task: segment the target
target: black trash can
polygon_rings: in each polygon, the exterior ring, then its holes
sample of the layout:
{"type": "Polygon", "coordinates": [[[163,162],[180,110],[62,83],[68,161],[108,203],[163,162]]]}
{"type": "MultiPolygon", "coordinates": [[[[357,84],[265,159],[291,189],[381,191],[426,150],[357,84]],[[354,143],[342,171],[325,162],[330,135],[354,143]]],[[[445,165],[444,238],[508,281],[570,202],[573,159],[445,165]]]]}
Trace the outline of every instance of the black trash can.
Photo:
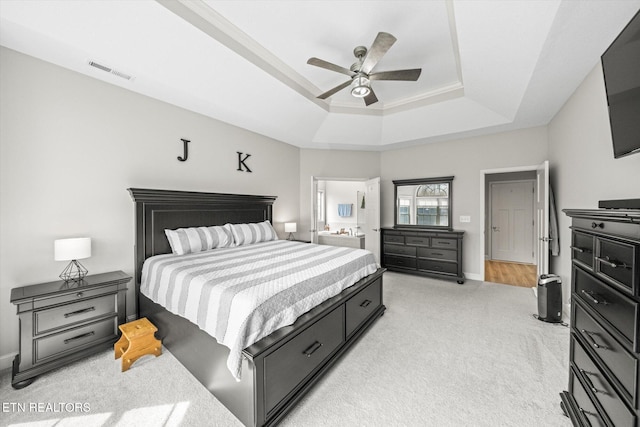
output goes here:
{"type": "Polygon", "coordinates": [[[537,288],[538,302],[538,319],[542,321],[553,323],[562,323],[562,282],[560,276],[553,274],[546,274],[539,277],[537,288]]]}

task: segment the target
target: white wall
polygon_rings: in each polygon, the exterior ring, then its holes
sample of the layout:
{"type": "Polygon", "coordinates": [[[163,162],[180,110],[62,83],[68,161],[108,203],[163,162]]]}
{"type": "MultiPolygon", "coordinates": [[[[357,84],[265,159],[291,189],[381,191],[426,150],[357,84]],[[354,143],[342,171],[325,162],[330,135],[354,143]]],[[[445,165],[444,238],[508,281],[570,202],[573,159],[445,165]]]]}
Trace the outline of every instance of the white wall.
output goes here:
{"type": "Polygon", "coordinates": [[[480,170],[537,165],[547,159],[547,127],[538,127],[528,129],[417,146],[410,148],[381,152],[381,225],[386,226],[393,226],[394,217],[393,180],[402,179],[454,176],[453,184],[452,223],[454,229],[465,231],[463,242],[463,270],[468,278],[479,279],[481,262],[485,261],[479,257],[484,239],[480,234],[481,227],[480,220],[480,170]],[[460,223],[459,218],[463,214],[471,217],[471,223],[460,223]]]}
{"type": "MultiPolygon", "coordinates": [[[[14,306],[10,302],[10,288],[57,279],[66,263],[53,261],[53,240],[59,238],[73,236],[90,236],[93,244],[92,257],[82,261],[91,274],[115,270],[133,274],[134,216],[133,203],[126,189],[133,187],[269,195],[278,196],[274,208],[274,227],[284,237],[283,225],[284,221],[297,221],[299,214],[299,149],[223,123],[64,69],[2,47],[0,54],[0,311],[0,369],[9,366],[12,354],[18,351],[18,320],[14,306]],[[253,173],[237,172],[237,151],[252,154],[247,162],[253,173]],[[183,153],[181,138],[191,139],[188,161],[180,162],[175,158],[183,153]]],[[[134,313],[133,285],[128,292],[128,315],[134,313]]]]}
{"type": "Polygon", "coordinates": [[[640,153],[614,160],[613,154],[608,112],[602,69],[598,63],[593,69],[548,126],[549,140],[549,154],[551,169],[551,182],[554,192],[558,212],[560,235],[560,257],[551,257],[551,270],[562,277],[564,298],[567,302],[570,294],[571,255],[570,250],[570,220],[560,209],[596,209],[600,200],[640,198],[640,153]]]}

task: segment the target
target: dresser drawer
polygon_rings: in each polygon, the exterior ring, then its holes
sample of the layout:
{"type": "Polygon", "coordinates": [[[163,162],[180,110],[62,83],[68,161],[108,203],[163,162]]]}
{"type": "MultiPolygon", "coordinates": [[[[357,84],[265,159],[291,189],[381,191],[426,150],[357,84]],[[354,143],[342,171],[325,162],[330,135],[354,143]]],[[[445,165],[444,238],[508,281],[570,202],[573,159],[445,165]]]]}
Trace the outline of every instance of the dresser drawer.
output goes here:
{"type": "Polygon", "coordinates": [[[582,381],[591,391],[593,396],[604,410],[609,419],[617,426],[635,426],[636,417],[627,407],[605,375],[591,358],[579,342],[573,335],[572,338],[571,346],[572,352],[572,359],[582,381]]]}
{"type": "Polygon", "coordinates": [[[585,421],[584,425],[595,427],[608,427],[607,425],[591,400],[585,389],[572,369],[570,369],[570,391],[578,407],[578,411],[585,421]]]}
{"type": "Polygon", "coordinates": [[[636,330],[640,316],[639,309],[639,303],[635,301],[578,267],[573,266],[573,281],[575,295],[594,310],[606,320],[602,320],[603,323],[622,335],[626,340],[627,347],[631,351],[638,351],[638,337],[636,335],[636,330]]]}
{"type": "Polygon", "coordinates": [[[73,303],[42,310],[34,312],[34,327],[36,335],[49,331],[109,314],[117,312],[117,293],[90,299],[83,300],[73,303]]]}
{"type": "Polygon", "coordinates": [[[593,268],[594,240],[594,236],[577,231],[572,231],[572,242],[571,247],[573,260],[574,260],[591,269],[593,268]]]}
{"type": "Polygon", "coordinates": [[[87,347],[99,342],[111,340],[116,341],[118,334],[118,322],[117,315],[103,320],[71,329],[34,340],[34,363],[40,363],[49,358],[55,358],[82,347],[87,347]]]}
{"type": "Polygon", "coordinates": [[[423,258],[440,259],[444,260],[457,261],[457,252],[454,250],[449,250],[430,248],[418,248],[417,256],[423,258]]]}
{"type": "Polygon", "coordinates": [[[623,290],[632,294],[638,295],[638,281],[637,272],[635,273],[638,254],[638,247],[634,245],[598,237],[596,239],[595,270],[597,274],[609,280],[623,290]]]}
{"type": "Polygon", "coordinates": [[[390,234],[386,234],[385,232],[384,237],[384,242],[387,243],[397,243],[404,244],[404,236],[400,235],[390,234]]]}
{"type": "Polygon", "coordinates": [[[451,274],[456,275],[458,271],[458,264],[454,263],[442,261],[435,261],[431,260],[419,259],[418,262],[418,269],[421,270],[433,271],[441,273],[451,274]]]}
{"type": "Polygon", "coordinates": [[[615,235],[622,237],[633,239],[640,239],[640,225],[637,223],[624,223],[613,221],[609,221],[597,219],[577,218],[573,218],[572,225],[574,229],[577,228],[593,231],[597,233],[615,235]]]}
{"type": "Polygon", "coordinates": [[[409,258],[394,256],[390,256],[386,255],[384,258],[385,266],[392,267],[399,267],[406,268],[415,269],[417,265],[415,258],[409,258]]]}
{"type": "Polygon", "coordinates": [[[340,306],[266,357],[264,361],[264,368],[265,410],[267,414],[272,410],[309,375],[321,365],[323,361],[333,353],[344,340],[343,334],[335,331],[344,331],[343,318],[343,306],[340,306]]]}
{"type": "Polygon", "coordinates": [[[425,246],[429,246],[430,244],[430,239],[429,237],[421,236],[406,236],[405,239],[405,243],[408,245],[425,246]]]}
{"type": "Polygon", "coordinates": [[[385,254],[403,255],[408,256],[416,256],[416,247],[396,245],[390,244],[384,244],[384,250],[385,254]]]}
{"type": "Polygon", "coordinates": [[[378,279],[373,283],[348,300],[346,303],[346,335],[347,337],[359,327],[365,319],[367,319],[381,304],[382,280],[378,279]]]}
{"type": "Polygon", "coordinates": [[[631,353],[626,350],[623,345],[616,340],[598,323],[587,313],[578,299],[573,305],[573,323],[580,336],[599,360],[601,365],[612,374],[614,381],[617,381],[625,391],[630,401],[635,400],[638,388],[638,362],[631,353]]]}
{"type": "Polygon", "coordinates": [[[435,237],[431,239],[431,247],[436,248],[445,248],[454,249],[454,251],[457,247],[457,239],[445,238],[435,238],[435,237]]]}

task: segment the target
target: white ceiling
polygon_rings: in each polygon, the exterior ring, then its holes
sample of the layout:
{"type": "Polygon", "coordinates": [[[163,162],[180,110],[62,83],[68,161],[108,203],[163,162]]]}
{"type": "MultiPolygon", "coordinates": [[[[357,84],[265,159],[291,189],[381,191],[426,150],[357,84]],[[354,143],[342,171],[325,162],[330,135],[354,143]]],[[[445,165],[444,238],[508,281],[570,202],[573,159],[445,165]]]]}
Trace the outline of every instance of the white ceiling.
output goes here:
{"type": "Polygon", "coordinates": [[[2,45],[113,84],[300,147],[375,150],[547,124],[598,61],[604,51],[640,7],[640,0],[551,0],[267,1],[166,0],[108,1],[1,0],[0,5],[0,41],[2,45]],[[350,77],[306,64],[308,58],[317,57],[347,68],[354,62],[353,48],[359,45],[370,46],[379,31],[389,32],[398,39],[373,71],[423,68],[418,82],[372,81],[379,102],[368,107],[346,89],[323,101],[315,97],[350,77]],[[91,60],[133,77],[130,81],[87,65],[91,60]]]}

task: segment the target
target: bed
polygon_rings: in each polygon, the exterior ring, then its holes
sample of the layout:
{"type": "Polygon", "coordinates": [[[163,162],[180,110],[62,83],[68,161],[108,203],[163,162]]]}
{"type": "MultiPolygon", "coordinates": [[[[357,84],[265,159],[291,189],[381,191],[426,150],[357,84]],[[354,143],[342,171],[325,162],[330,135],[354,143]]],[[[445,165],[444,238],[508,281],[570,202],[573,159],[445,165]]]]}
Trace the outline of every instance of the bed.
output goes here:
{"type": "MultiPolygon", "coordinates": [[[[246,426],[266,426],[276,424],[327,371],[374,323],[386,311],[382,299],[382,280],[384,269],[378,268],[355,283],[297,317],[293,324],[279,328],[242,349],[238,367],[238,375],[234,375],[227,365],[231,357],[230,348],[220,343],[195,323],[155,302],[141,292],[142,269],[146,259],[162,259],[172,252],[164,230],[192,227],[272,221],[272,207],[276,197],[131,188],[129,191],[135,203],[135,267],[138,317],[148,317],[158,328],[156,335],[178,360],[222,403],[246,426]]],[[[297,243],[303,251],[313,252],[313,244],[297,243]]],[[[283,250],[291,250],[284,242],[272,243],[283,250]]],[[[271,251],[276,249],[264,247],[263,251],[271,251]]]]}

